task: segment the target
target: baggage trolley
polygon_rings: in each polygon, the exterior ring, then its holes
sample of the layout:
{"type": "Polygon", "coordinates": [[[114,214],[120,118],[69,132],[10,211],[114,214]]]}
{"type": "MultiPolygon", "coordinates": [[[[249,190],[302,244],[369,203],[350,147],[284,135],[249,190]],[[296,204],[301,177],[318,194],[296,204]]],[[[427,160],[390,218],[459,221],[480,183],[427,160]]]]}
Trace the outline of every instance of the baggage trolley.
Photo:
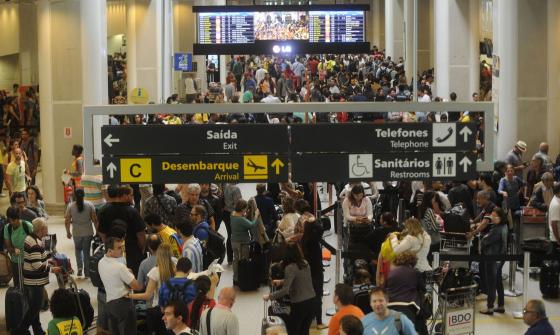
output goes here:
{"type": "MultiPolygon", "coordinates": [[[[440,232],[441,239],[440,244],[440,254],[457,255],[469,255],[472,242],[468,239],[464,233],[452,233],[440,232]]],[[[453,261],[449,263],[451,267],[460,267],[469,268],[469,261],[453,261]]]]}
{"type": "Polygon", "coordinates": [[[438,291],[438,308],[432,320],[430,334],[446,335],[457,334],[475,334],[475,313],[476,297],[478,286],[476,283],[472,285],[448,289],[442,292],[438,291]],[[438,323],[441,325],[437,328],[438,323]]]}

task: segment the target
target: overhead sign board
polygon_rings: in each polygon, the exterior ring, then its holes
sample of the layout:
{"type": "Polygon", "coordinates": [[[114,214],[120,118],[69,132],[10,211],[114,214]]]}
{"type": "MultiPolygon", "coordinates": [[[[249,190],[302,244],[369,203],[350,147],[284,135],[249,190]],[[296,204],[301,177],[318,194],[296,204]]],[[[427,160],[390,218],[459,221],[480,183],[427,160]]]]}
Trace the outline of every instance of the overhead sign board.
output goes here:
{"type": "Polygon", "coordinates": [[[191,124],[187,125],[141,125],[119,126],[103,126],[101,131],[103,140],[102,151],[104,155],[160,155],[179,154],[177,155],[220,153],[287,153],[289,148],[289,140],[287,126],[283,125],[255,124],[221,125],[214,124],[208,125],[200,125],[191,124]]]}
{"type": "Polygon", "coordinates": [[[251,154],[243,155],[217,155],[175,156],[155,156],[151,157],[135,156],[116,156],[103,158],[103,182],[107,184],[124,183],[156,183],[181,183],[196,182],[200,183],[247,182],[282,182],[288,180],[288,155],[251,154]]]}
{"type": "Polygon", "coordinates": [[[476,125],[472,123],[398,123],[376,124],[332,124],[327,123],[311,125],[291,125],[291,144],[292,152],[363,152],[376,153],[418,151],[433,151],[448,152],[471,151],[476,149],[476,125]]]}
{"type": "Polygon", "coordinates": [[[333,182],[362,181],[427,180],[467,180],[476,178],[476,163],[474,154],[468,153],[446,152],[437,153],[429,152],[419,152],[405,154],[399,153],[384,153],[314,154],[296,154],[291,157],[292,173],[292,180],[300,182],[326,181],[333,182]]]}

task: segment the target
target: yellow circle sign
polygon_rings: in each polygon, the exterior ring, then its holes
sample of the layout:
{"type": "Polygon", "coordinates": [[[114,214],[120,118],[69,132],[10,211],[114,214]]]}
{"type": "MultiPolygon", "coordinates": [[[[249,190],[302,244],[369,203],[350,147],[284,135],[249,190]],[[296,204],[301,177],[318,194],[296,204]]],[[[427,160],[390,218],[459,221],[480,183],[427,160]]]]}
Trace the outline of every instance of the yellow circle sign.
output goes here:
{"type": "Polygon", "coordinates": [[[134,104],[147,104],[149,100],[149,95],[147,90],[143,88],[133,88],[131,92],[129,97],[129,101],[134,104]]]}

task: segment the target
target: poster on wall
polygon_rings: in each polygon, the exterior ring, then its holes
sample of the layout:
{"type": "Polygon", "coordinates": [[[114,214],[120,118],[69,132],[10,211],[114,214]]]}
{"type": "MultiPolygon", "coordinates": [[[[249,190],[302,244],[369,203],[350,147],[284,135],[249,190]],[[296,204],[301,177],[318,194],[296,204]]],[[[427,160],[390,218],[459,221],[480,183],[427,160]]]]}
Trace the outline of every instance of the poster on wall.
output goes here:
{"type": "Polygon", "coordinates": [[[192,58],[192,53],[175,53],[174,56],[174,70],[177,71],[182,71],[191,72],[193,71],[192,58]]]}

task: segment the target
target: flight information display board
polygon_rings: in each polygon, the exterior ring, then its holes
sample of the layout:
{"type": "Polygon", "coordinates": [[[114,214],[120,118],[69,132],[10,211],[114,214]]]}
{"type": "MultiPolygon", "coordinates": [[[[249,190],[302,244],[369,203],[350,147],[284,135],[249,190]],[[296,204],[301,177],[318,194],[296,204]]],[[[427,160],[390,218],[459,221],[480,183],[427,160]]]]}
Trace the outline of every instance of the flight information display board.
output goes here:
{"type": "Polygon", "coordinates": [[[254,13],[248,12],[228,12],[224,13],[198,13],[198,41],[202,44],[229,44],[254,43],[254,13]]]}
{"type": "Polygon", "coordinates": [[[311,11],[309,14],[309,34],[311,43],[347,42],[364,42],[364,11],[342,11],[338,12],[330,11],[311,11]]]}
{"type": "Polygon", "coordinates": [[[249,44],[264,40],[302,40],[312,43],[365,42],[364,34],[365,18],[364,11],[349,10],[345,11],[324,10],[320,11],[289,11],[267,12],[256,11],[211,13],[203,12],[198,12],[198,44],[249,44]]]}

